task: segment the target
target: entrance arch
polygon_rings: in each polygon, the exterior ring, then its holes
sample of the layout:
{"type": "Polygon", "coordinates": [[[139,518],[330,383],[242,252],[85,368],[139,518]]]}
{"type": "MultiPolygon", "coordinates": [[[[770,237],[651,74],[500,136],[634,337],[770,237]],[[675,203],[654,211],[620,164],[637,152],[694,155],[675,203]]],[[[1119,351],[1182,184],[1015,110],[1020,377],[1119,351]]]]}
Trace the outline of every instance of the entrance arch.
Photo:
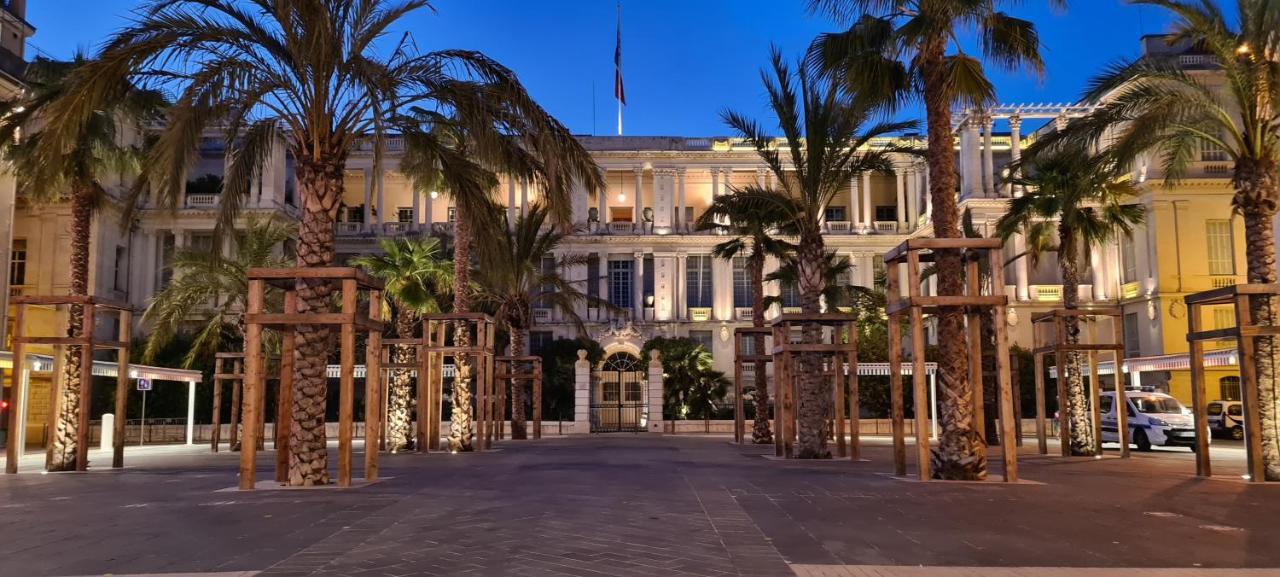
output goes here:
{"type": "Polygon", "coordinates": [[[608,355],[595,372],[590,403],[590,424],[592,433],[611,432],[644,432],[647,420],[646,391],[647,386],[646,367],[639,357],[628,352],[619,351],[608,355]]]}

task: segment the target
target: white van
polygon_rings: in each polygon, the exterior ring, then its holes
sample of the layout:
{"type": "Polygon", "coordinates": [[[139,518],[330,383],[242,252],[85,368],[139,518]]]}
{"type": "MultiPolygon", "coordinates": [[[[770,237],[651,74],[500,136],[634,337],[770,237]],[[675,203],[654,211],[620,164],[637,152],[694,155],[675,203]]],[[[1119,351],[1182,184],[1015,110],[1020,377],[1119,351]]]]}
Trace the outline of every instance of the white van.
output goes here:
{"type": "Polygon", "coordinates": [[[1244,436],[1244,421],[1241,401],[1217,400],[1208,403],[1206,407],[1207,418],[1206,422],[1211,435],[1227,437],[1236,440],[1242,440],[1244,436]]]}
{"type": "MultiPolygon", "coordinates": [[[[1153,446],[1184,446],[1195,450],[1194,419],[1192,412],[1171,396],[1160,393],[1131,391],[1125,393],[1128,406],[1127,420],[1131,443],[1141,451],[1148,451],[1153,446]]],[[[1114,392],[1102,392],[1100,398],[1102,437],[1104,442],[1119,442],[1114,392]]]]}

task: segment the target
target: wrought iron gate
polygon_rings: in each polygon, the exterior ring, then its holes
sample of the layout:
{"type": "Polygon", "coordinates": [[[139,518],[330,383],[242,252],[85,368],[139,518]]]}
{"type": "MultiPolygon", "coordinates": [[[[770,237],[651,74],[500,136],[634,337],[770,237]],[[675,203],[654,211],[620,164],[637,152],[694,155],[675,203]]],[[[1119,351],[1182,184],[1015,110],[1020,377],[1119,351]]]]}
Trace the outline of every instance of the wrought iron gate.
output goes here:
{"type": "Polygon", "coordinates": [[[593,380],[590,410],[591,432],[644,432],[647,413],[645,389],[646,379],[641,360],[625,353],[616,353],[607,358],[593,380]]]}

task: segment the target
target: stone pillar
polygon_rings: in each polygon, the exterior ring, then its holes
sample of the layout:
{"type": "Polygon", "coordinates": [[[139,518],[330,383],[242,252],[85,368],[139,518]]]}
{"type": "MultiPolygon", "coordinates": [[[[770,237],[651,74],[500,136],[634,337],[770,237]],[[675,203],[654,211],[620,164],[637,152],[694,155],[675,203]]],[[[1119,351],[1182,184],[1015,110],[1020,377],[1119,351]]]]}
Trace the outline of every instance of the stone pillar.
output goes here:
{"type": "Polygon", "coordinates": [[[720,195],[720,173],[721,169],[717,167],[713,167],[710,169],[711,185],[712,202],[720,195]]]}
{"type": "Polygon", "coordinates": [[[907,207],[907,225],[908,232],[916,228],[919,218],[919,194],[917,176],[914,165],[905,168],[906,175],[907,207]]]}
{"type": "Polygon", "coordinates": [[[507,206],[507,217],[509,228],[513,228],[516,221],[516,180],[514,175],[509,175],[508,185],[507,206]]]}
{"type": "Polygon", "coordinates": [[[922,163],[920,171],[922,184],[926,218],[931,218],[933,207],[933,203],[932,194],[930,186],[929,168],[927,164],[922,163]]]}
{"type": "Polygon", "coordinates": [[[850,228],[853,233],[859,231],[861,222],[861,214],[859,208],[860,201],[859,196],[858,179],[855,175],[850,177],[849,208],[848,215],[850,222],[850,228]]]}
{"type": "MultiPolygon", "coordinates": [[[[16,178],[12,173],[7,171],[0,174],[0,263],[10,263],[13,243],[13,231],[16,201],[16,178]]],[[[7,265],[4,270],[0,272],[0,311],[7,315],[10,292],[10,279],[7,265]]],[[[7,342],[7,322],[0,322],[0,346],[7,342]]],[[[15,432],[10,438],[15,440],[9,442],[16,442],[18,436],[15,432]]],[[[16,378],[12,386],[17,386],[16,378]]],[[[10,374],[16,374],[17,370],[10,374]]]]}
{"type": "Polygon", "coordinates": [[[654,213],[653,230],[654,234],[671,234],[674,225],[673,208],[675,193],[675,170],[670,168],[662,168],[653,170],[654,177],[653,184],[653,207],[654,213]]]}
{"type": "Polygon", "coordinates": [[[425,212],[423,220],[425,231],[429,234],[433,232],[433,226],[434,222],[433,213],[433,205],[435,200],[438,195],[437,191],[432,191],[427,194],[425,200],[425,212]]]}
{"type": "MultiPolygon", "coordinates": [[[[1011,163],[1015,164],[1021,159],[1021,136],[1020,132],[1021,116],[1015,115],[1008,119],[1008,122],[1011,134],[1011,148],[1010,153],[1011,163]]],[[[1023,195],[1023,189],[1019,186],[1011,186],[1010,192],[1010,196],[1019,197],[1023,195]]],[[[1016,173],[1011,172],[1010,176],[1016,176],[1016,173]]]]}
{"type": "Polygon", "coordinates": [[[978,132],[978,119],[972,115],[964,122],[961,149],[961,157],[963,165],[963,171],[964,185],[962,189],[962,196],[970,197],[982,195],[981,159],[980,142],[978,132]]]}
{"type": "Polygon", "coordinates": [[[664,390],[663,369],[658,350],[651,350],[649,354],[647,390],[648,402],[648,432],[661,433],[663,424],[663,396],[664,390]]]}
{"type": "Polygon", "coordinates": [[[634,169],[635,177],[634,198],[633,203],[634,207],[633,220],[635,230],[639,235],[644,233],[642,192],[643,174],[644,170],[642,166],[636,166],[634,169]]]}
{"type": "Polygon", "coordinates": [[[409,192],[412,197],[412,221],[409,228],[410,231],[415,231],[419,230],[421,220],[421,209],[422,195],[411,186],[409,186],[409,192]]]}
{"type": "Polygon", "coordinates": [[[896,196],[897,203],[896,208],[898,229],[899,227],[899,233],[905,233],[907,228],[906,223],[907,218],[906,211],[906,196],[904,182],[904,169],[900,166],[895,166],[896,196]]]}
{"type": "Polygon", "coordinates": [[[644,321],[644,310],[645,306],[644,299],[644,253],[640,252],[634,253],[633,277],[633,296],[634,318],[637,322],[644,321]]]}
{"type": "Polygon", "coordinates": [[[383,223],[387,222],[384,202],[385,182],[385,174],[381,169],[377,169],[374,174],[376,189],[376,213],[375,218],[379,235],[384,231],[383,223]]]}
{"type": "MultiPolygon", "coordinates": [[[[606,185],[603,190],[601,190],[598,196],[598,217],[599,221],[598,226],[601,228],[605,228],[605,224],[609,221],[609,216],[607,213],[607,207],[608,193],[607,178],[605,178],[606,185]]],[[[607,170],[601,168],[602,176],[607,177],[607,170]]]]}
{"type": "Polygon", "coordinates": [[[1095,301],[1101,301],[1106,299],[1106,267],[1102,250],[1095,249],[1090,251],[1090,268],[1092,288],[1092,296],[1095,301]]]}
{"type": "Polygon", "coordinates": [[[871,172],[867,171],[862,174],[862,185],[860,190],[862,197],[862,213],[864,221],[863,229],[869,232],[873,232],[874,224],[874,214],[872,204],[872,190],[870,182],[871,172]]]}
{"type": "MultiPolygon", "coordinates": [[[[599,263],[599,278],[597,281],[599,284],[599,292],[600,298],[606,302],[611,302],[609,288],[609,261],[607,252],[602,250],[597,252],[599,263]]],[[[604,320],[608,315],[605,308],[599,308],[600,320],[604,320]]]]}
{"type": "Polygon", "coordinates": [[[373,226],[373,207],[372,198],[373,184],[372,169],[363,169],[363,179],[364,187],[363,228],[367,231],[371,230],[373,226]]]}
{"type": "Polygon", "coordinates": [[[590,433],[590,400],[592,392],[591,373],[590,363],[587,359],[587,351],[580,349],[577,353],[578,359],[575,363],[574,410],[574,423],[571,431],[577,434],[585,434],[590,433]]]}
{"type": "Polygon", "coordinates": [[[673,219],[673,223],[677,232],[690,232],[690,223],[685,221],[687,209],[686,186],[686,168],[682,167],[676,169],[677,181],[677,199],[676,212],[673,219]]]}
{"type": "MultiPolygon", "coordinates": [[[[1022,301],[1026,301],[1030,299],[1029,290],[1028,257],[1022,256],[1015,261],[1015,272],[1016,298],[1022,301]]],[[[1020,233],[1014,235],[1013,240],[1015,254],[1021,255],[1026,249],[1025,237],[1020,233]]]]}
{"type": "Polygon", "coordinates": [[[654,320],[664,322],[673,321],[676,313],[677,285],[677,263],[674,253],[654,253],[654,320]]]}
{"type": "Polygon", "coordinates": [[[993,129],[994,119],[989,115],[984,115],[982,119],[983,139],[983,146],[982,153],[983,167],[982,171],[984,192],[985,196],[990,197],[996,197],[994,183],[995,179],[994,164],[993,135],[993,129]]]}
{"type": "Polygon", "coordinates": [[[731,260],[717,258],[712,260],[713,312],[714,319],[720,321],[732,321],[734,314],[733,289],[733,268],[731,260]]]}
{"type": "Polygon", "coordinates": [[[687,253],[680,251],[677,255],[677,278],[675,279],[677,299],[677,320],[688,320],[687,277],[687,253]]]}
{"type": "Polygon", "coordinates": [[[766,187],[766,176],[769,171],[766,167],[761,166],[756,169],[756,185],[763,188],[766,187]]]}
{"type": "Polygon", "coordinates": [[[529,193],[530,183],[528,179],[522,179],[520,183],[521,189],[520,211],[521,215],[527,215],[529,208],[529,193]]]}

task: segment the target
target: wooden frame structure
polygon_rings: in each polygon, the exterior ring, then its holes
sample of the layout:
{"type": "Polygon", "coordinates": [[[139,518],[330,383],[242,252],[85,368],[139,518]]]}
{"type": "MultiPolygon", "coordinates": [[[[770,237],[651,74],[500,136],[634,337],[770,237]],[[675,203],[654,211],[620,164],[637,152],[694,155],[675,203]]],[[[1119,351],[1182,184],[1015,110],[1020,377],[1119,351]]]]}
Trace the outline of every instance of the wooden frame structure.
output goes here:
{"type": "MultiPolygon", "coordinates": [[[[283,338],[282,355],[289,360],[287,373],[291,375],[295,333],[297,325],[327,325],[340,327],[340,356],[338,486],[349,487],[351,483],[354,395],[355,344],[357,331],[367,334],[366,368],[369,373],[378,374],[383,326],[380,317],[383,285],[360,269],[345,267],[300,267],[296,268],[251,268],[247,274],[249,284],[246,315],[244,394],[254,396],[254,402],[246,405],[248,414],[242,416],[244,432],[241,444],[239,489],[246,490],[254,489],[259,415],[264,408],[265,394],[262,345],[262,330],[267,327],[282,331],[283,338]],[[297,313],[297,285],[303,281],[333,283],[341,290],[341,307],[338,313],[297,313]],[[265,287],[269,283],[284,290],[283,312],[278,313],[264,312],[265,287]],[[367,293],[367,308],[361,311],[359,295],[367,293]]],[[[366,482],[376,481],[378,473],[378,455],[377,444],[380,428],[380,379],[366,379],[364,472],[366,482]]],[[[282,420],[277,423],[277,439],[284,438],[283,450],[277,451],[277,479],[282,473],[287,475],[288,435],[292,428],[292,382],[280,402],[282,420]]]]}
{"type": "Polygon", "coordinates": [[[1128,421],[1124,376],[1121,370],[1125,348],[1123,330],[1123,311],[1117,308],[1086,308],[1082,309],[1057,309],[1032,315],[1033,335],[1033,352],[1035,367],[1036,428],[1039,454],[1047,454],[1046,399],[1044,376],[1044,356],[1053,353],[1057,370],[1058,402],[1060,415],[1059,436],[1062,456],[1070,458],[1070,419],[1065,416],[1068,402],[1065,380],[1066,355],[1072,352],[1088,354],[1091,419],[1095,437],[1095,448],[1098,455],[1102,455],[1102,433],[1100,404],[1099,353],[1112,352],[1115,369],[1117,418],[1121,457],[1130,458],[1128,421]],[[1068,333],[1067,320],[1073,318],[1090,323],[1089,343],[1066,344],[1068,333]],[[1113,337],[1111,343],[1099,343],[1096,329],[1099,317],[1113,318],[1113,337]],[[1042,341],[1037,325],[1048,325],[1052,328],[1053,340],[1047,344],[1042,341]]]}
{"type": "Polygon", "coordinates": [[[1254,322],[1250,308],[1253,298],[1280,298],[1280,284],[1251,283],[1229,286],[1184,296],[1189,326],[1187,337],[1190,347],[1190,362],[1195,436],[1196,476],[1212,477],[1209,452],[1204,365],[1204,340],[1236,339],[1243,397],[1242,410],[1244,418],[1244,443],[1246,451],[1247,480],[1257,483],[1266,482],[1261,446],[1258,378],[1254,349],[1255,338],[1267,336],[1280,338],[1280,326],[1259,325],[1254,322]],[[1233,306],[1236,325],[1230,329],[1202,330],[1203,307],[1216,306],[1233,306]]]}
{"type": "Polygon", "coordinates": [[[211,440],[211,452],[218,452],[221,439],[221,405],[224,382],[231,382],[231,406],[229,418],[230,428],[228,438],[230,446],[234,447],[238,438],[238,427],[240,415],[241,398],[244,375],[243,367],[244,353],[224,352],[215,353],[215,365],[212,380],[213,387],[211,419],[212,423],[211,440]],[[228,363],[231,367],[228,372],[228,363]]]}
{"type": "MultiPolygon", "coordinates": [[[[734,329],[734,349],[735,353],[734,370],[734,442],[738,444],[744,444],[746,435],[743,376],[743,366],[748,363],[760,363],[771,364],[773,360],[773,355],[768,353],[772,348],[769,342],[772,338],[773,329],[769,327],[756,327],[739,327],[734,329]],[[765,338],[765,346],[759,350],[753,349],[754,353],[750,355],[746,354],[745,343],[749,340],[753,342],[756,337],[765,338]]],[[[757,373],[754,377],[757,390],[763,385],[767,391],[768,381],[767,375],[757,373]]]]}
{"type": "MultiPolygon", "coordinates": [[[[211,452],[219,452],[221,437],[221,399],[225,381],[232,384],[228,442],[230,447],[234,447],[238,441],[244,374],[243,366],[244,352],[221,352],[215,354],[215,364],[212,382],[213,387],[211,406],[212,427],[210,436],[211,452]]],[[[289,430],[287,426],[292,396],[292,335],[288,335],[289,353],[279,360],[280,374],[278,380],[278,391],[275,436],[273,447],[277,452],[276,480],[282,482],[287,480],[289,430]]],[[[259,430],[265,430],[265,409],[259,408],[259,430]]],[[[259,436],[257,450],[265,449],[265,438],[259,436]]]]}
{"type": "Polygon", "coordinates": [[[796,360],[795,355],[820,354],[825,367],[822,376],[830,379],[834,413],[837,454],[839,458],[849,457],[855,461],[860,460],[860,441],[858,431],[858,392],[856,315],[845,313],[802,314],[781,314],[771,322],[774,374],[775,388],[774,419],[775,457],[793,458],[798,426],[800,407],[797,380],[793,378],[792,369],[796,360]],[[793,338],[798,332],[815,327],[821,334],[822,343],[808,344],[793,342],[793,338]],[[851,441],[847,448],[845,439],[846,403],[852,428],[851,441]],[[842,336],[847,336],[848,343],[840,343],[842,336]],[[847,377],[850,391],[844,390],[847,377]],[[845,369],[846,362],[849,368],[847,376],[845,369]]]}
{"type": "Polygon", "coordinates": [[[495,430],[494,415],[494,356],[495,325],[491,316],[481,313],[445,313],[428,315],[424,319],[427,333],[433,335],[425,348],[434,370],[443,376],[443,364],[446,357],[456,358],[463,357],[468,357],[473,368],[471,392],[474,400],[470,408],[473,427],[473,450],[480,451],[491,449],[495,430]],[[468,345],[459,347],[456,343],[460,331],[465,331],[468,345]]]}
{"type": "Polygon", "coordinates": [[[1006,482],[1017,482],[1017,444],[1018,424],[1014,422],[1014,416],[1006,316],[1008,297],[1002,293],[1004,285],[1003,265],[988,266],[991,286],[998,287],[1002,294],[982,294],[980,263],[985,255],[988,263],[1002,263],[1003,242],[999,239],[977,238],[921,238],[908,240],[886,254],[888,328],[892,424],[894,443],[895,475],[906,475],[904,403],[901,373],[902,349],[894,344],[902,341],[901,324],[903,315],[907,315],[911,333],[911,358],[915,413],[914,417],[918,475],[921,482],[931,479],[931,470],[927,404],[919,401],[927,398],[924,350],[924,314],[959,309],[968,317],[967,335],[970,363],[968,379],[974,404],[975,421],[982,424],[982,362],[981,316],[987,309],[994,309],[996,336],[996,360],[1003,461],[1006,482]],[[936,250],[952,250],[961,252],[965,268],[965,295],[921,296],[921,263],[934,261],[936,250]],[[907,296],[903,297],[898,265],[905,265],[907,280],[907,296]]]}
{"type": "MultiPolygon", "coordinates": [[[[93,388],[92,377],[93,355],[97,349],[116,349],[118,370],[114,412],[117,416],[114,424],[112,468],[123,468],[123,456],[129,376],[129,356],[133,310],[128,304],[87,296],[17,296],[9,300],[15,307],[15,328],[11,339],[13,348],[13,383],[9,414],[9,429],[11,436],[6,448],[6,474],[18,473],[18,463],[25,441],[25,424],[21,421],[28,401],[22,394],[23,373],[26,369],[26,345],[54,346],[55,365],[51,395],[50,419],[55,423],[62,411],[60,404],[61,387],[65,386],[62,361],[67,346],[80,346],[80,391],[75,453],[77,471],[87,471],[89,416],[93,388]],[[52,307],[56,312],[78,306],[83,311],[79,336],[27,336],[26,309],[31,306],[52,307]],[[95,321],[99,314],[116,314],[119,322],[116,340],[103,340],[94,337],[95,321]]],[[[46,455],[46,468],[51,464],[53,444],[51,440],[46,455]]],[[[58,323],[57,331],[63,331],[66,323],[58,323]]]]}
{"type": "Polygon", "coordinates": [[[543,374],[541,357],[534,355],[526,356],[503,356],[495,358],[495,373],[493,378],[498,384],[498,439],[503,438],[502,417],[505,405],[507,388],[521,386],[524,381],[532,382],[532,403],[533,439],[540,439],[542,426],[542,396],[543,374]]]}

